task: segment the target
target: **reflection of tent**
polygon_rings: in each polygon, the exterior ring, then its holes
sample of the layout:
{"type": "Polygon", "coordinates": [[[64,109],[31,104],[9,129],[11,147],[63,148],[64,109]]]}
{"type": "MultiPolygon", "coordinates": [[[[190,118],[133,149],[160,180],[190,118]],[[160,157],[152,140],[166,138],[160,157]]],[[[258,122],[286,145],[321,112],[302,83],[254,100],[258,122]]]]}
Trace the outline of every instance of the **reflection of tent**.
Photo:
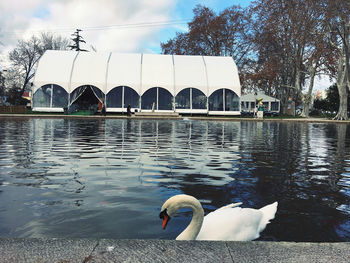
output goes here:
{"type": "Polygon", "coordinates": [[[33,90],[33,110],[63,111],[63,108],[70,107],[89,88],[92,92],[91,94],[106,104],[106,111],[111,112],[125,112],[129,103],[132,108],[144,111],[150,111],[153,103],[156,111],[172,111],[194,113],[225,114],[239,114],[239,99],[241,92],[237,67],[231,57],[189,56],[144,54],[125,54],[65,51],[46,51],[39,62],[34,81],[33,90]],[[49,88],[51,93],[43,92],[49,88]]]}

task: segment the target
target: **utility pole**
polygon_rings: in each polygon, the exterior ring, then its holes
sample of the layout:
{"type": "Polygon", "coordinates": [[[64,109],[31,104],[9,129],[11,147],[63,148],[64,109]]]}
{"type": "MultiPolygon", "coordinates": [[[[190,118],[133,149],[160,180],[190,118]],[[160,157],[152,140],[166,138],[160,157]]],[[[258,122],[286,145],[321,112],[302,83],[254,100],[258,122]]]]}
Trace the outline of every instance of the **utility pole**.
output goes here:
{"type": "Polygon", "coordinates": [[[80,46],[80,42],[85,43],[87,42],[83,39],[83,37],[78,33],[82,31],[81,29],[76,29],[76,31],[72,34],[70,35],[74,37],[71,39],[74,43],[73,45],[69,45],[69,48],[70,46],[71,50],[82,51],[89,51],[85,49],[81,49],[80,46]]]}

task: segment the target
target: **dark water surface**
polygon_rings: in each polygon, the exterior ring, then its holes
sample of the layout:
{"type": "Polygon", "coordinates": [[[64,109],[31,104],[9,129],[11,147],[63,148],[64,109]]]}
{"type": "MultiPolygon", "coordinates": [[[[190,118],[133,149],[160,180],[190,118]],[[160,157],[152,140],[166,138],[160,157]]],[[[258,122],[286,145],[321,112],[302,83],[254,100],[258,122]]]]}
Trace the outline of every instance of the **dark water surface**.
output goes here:
{"type": "Polygon", "coordinates": [[[231,202],[243,202],[243,207],[259,208],[276,200],[280,203],[276,218],[262,234],[261,240],[308,241],[350,241],[350,126],[345,124],[290,123],[274,122],[241,122],[141,120],[95,119],[91,120],[47,119],[0,119],[0,236],[5,237],[136,238],[175,238],[189,221],[190,211],[184,211],[170,221],[166,231],[162,230],[159,215],[161,205],[170,196],[181,193],[193,195],[201,201],[206,213],[231,202]]]}

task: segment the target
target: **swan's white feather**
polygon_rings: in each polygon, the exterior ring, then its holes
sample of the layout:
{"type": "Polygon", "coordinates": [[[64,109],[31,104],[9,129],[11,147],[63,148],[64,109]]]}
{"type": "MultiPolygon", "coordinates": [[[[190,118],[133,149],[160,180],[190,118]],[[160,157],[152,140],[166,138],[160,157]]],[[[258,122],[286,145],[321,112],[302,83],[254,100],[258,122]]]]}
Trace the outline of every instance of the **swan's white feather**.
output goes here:
{"type": "Polygon", "coordinates": [[[163,220],[163,225],[167,223],[168,218],[176,213],[180,208],[191,208],[193,211],[193,216],[191,221],[187,228],[175,239],[180,240],[191,240],[195,239],[200,240],[220,240],[243,241],[253,240],[259,237],[261,231],[263,231],[268,223],[274,218],[277,210],[277,202],[266,206],[260,209],[244,208],[238,207],[242,203],[230,204],[220,208],[210,213],[204,217],[204,212],[200,203],[197,199],[191,196],[182,194],[174,196],[168,199],[162,206],[160,216],[163,220]]]}
{"type": "Polygon", "coordinates": [[[260,232],[264,230],[269,221],[274,218],[277,208],[277,202],[257,210],[257,209],[235,207],[231,209],[230,205],[214,211],[205,216],[202,227],[196,239],[199,240],[220,240],[243,241],[247,241],[255,239],[259,237],[260,232]]]}

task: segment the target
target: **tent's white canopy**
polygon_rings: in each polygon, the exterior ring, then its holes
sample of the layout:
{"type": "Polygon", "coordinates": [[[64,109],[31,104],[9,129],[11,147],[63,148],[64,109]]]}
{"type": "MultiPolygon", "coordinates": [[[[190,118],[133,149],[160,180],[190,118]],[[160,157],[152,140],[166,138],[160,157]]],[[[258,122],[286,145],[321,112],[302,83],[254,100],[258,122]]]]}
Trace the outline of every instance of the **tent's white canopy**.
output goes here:
{"type": "Polygon", "coordinates": [[[200,90],[208,97],[216,90],[225,88],[234,91],[240,98],[241,90],[237,67],[231,57],[189,56],[149,54],[129,54],[90,52],[62,51],[56,51],[50,50],[45,52],[39,62],[34,79],[33,93],[42,86],[49,84],[55,84],[60,86],[69,93],[73,92],[78,87],[84,85],[92,85],[99,88],[105,95],[114,88],[120,86],[127,86],[132,88],[141,96],[149,89],[155,87],[161,87],[167,89],[173,96],[177,95],[180,91],[186,88],[196,88],[200,90]]]}

